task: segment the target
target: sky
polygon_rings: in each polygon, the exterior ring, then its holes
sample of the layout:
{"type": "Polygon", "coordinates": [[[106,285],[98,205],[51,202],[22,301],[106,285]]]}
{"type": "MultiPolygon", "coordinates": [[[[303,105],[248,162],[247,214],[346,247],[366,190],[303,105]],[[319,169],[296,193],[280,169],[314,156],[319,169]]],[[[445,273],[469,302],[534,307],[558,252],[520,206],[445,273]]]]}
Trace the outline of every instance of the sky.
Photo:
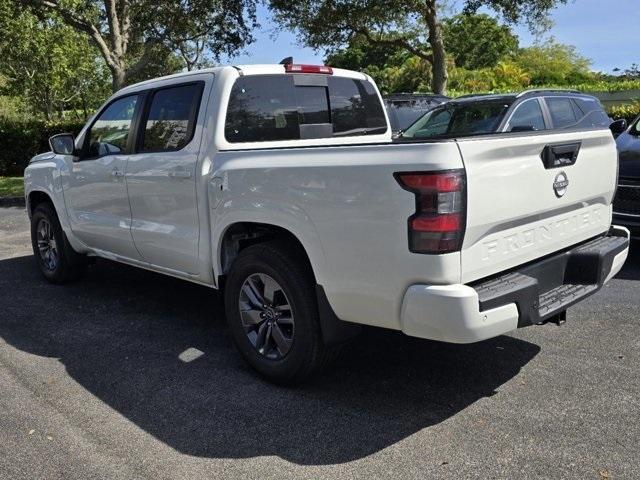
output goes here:
{"type": "MultiPolygon", "coordinates": [[[[582,55],[592,60],[592,69],[610,73],[615,66],[623,69],[634,63],[640,64],[640,0],[570,0],[567,4],[553,10],[551,16],[554,24],[548,34],[554,36],[559,42],[574,45],[582,55]]],[[[296,63],[321,64],[325,52],[315,52],[298,44],[295,33],[285,31],[278,31],[265,7],[259,7],[258,15],[261,28],[255,35],[257,40],[240,55],[230,60],[223,58],[223,63],[247,64],[256,63],[276,63],[288,56],[293,56],[296,63]]],[[[530,46],[535,40],[525,26],[516,26],[513,31],[519,36],[521,46],[530,46]]]]}

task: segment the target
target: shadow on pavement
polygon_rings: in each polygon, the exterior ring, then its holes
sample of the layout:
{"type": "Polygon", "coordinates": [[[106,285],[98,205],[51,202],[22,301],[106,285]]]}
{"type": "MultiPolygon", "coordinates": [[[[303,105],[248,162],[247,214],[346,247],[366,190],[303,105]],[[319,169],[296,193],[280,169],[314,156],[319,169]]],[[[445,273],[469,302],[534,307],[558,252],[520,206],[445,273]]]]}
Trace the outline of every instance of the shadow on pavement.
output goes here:
{"type": "Polygon", "coordinates": [[[75,381],[141,428],[182,453],[204,457],[235,458],[275,455],[298,464],[333,464],[359,459],[389,446],[426,427],[442,422],[483,397],[491,396],[537,354],[540,347],[515,338],[503,337],[467,346],[448,345],[411,338],[395,332],[372,329],[353,342],[329,372],[306,386],[295,388],[275,387],[257,378],[242,361],[227,336],[221,305],[210,289],[160,275],[100,260],[81,282],[62,287],[47,284],[37,272],[31,256],[0,260],[0,292],[7,292],[0,297],[0,337],[18,349],[42,356],[59,358],[75,381]],[[206,354],[191,362],[182,362],[177,356],[191,346],[206,354]]]}

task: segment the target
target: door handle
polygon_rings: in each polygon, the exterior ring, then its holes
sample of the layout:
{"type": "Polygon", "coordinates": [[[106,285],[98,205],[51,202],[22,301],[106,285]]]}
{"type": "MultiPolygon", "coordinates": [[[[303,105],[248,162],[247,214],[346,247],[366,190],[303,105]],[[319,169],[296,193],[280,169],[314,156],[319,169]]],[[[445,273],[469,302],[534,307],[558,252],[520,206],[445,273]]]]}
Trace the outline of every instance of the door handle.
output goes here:
{"type": "Polygon", "coordinates": [[[123,175],[122,171],[120,171],[117,167],[113,169],[111,173],[112,176],[117,178],[118,177],[122,177],[123,175]]]}
{"type": "Polygon", "coordinates": [[[546,145],[541,153],[541,158],[546,169],[556,168],[575,164],[581,147],[581,142],[576,142],[574,143],[546,145]]]}
{"type": "Polygon", "coordinates": [[[170,171],[168,175],[170,178],[187,179],[191,178],[192,174],[191,171],[183,169],[175,169],[170,171]]]}

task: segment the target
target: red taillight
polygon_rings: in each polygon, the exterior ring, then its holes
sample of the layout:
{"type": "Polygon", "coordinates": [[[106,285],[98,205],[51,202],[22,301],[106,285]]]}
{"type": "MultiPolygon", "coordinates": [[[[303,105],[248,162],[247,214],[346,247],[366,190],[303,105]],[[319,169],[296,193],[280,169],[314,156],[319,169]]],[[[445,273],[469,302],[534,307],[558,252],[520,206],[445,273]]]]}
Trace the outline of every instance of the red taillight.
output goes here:
{"type": "Polygon", "coordinates": [[[466,199],[465,194],[465,179],[463,170],[440,172],[411,172],[395,174],[396,179],[404,189],[414,193],[416,200],[416,212],[408,219],[409,235],[409,249],[416,253],[436,254],[453,252],[460,250],[464,236],[466,199]]]}
{"type": "Polygon", "coordinates": [[[306,73],[323,74],[327,74],[332,75],[333,71],[331,67],[327,66],[316,65],[296,64],[285,64],[285,72],[290,73],[306,73]]]}

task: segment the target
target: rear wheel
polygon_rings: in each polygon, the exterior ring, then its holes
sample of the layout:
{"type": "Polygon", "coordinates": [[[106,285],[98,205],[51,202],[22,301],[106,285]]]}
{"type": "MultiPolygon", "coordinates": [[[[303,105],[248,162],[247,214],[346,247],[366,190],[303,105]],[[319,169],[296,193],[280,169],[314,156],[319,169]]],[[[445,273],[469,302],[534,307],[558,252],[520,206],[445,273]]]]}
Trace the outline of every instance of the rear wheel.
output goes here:
{"type": "Polygon", "coordinates": [[[86,265],[85,257],[75,252],[69,243],[62,229],[55,211],[49,203],[40,203],[35,209],[31,219],[31,232],[32,246],[39,269],[45,278],[52,283],[63,283],[77,278],[84,272],[86,265]]]}
{"type": "Polygon", "coordinates": [[[230,331],[241,354],[254,369],[271,381],[289,383],[302,381],[321,369],[334,355],[334,350],[327,347],[322,340],[315,294],[315,283],[304,254],[294,245],[275,241],[249,247],[242,251],[235,260],[225,286],[225,310],[230,331]]]}

